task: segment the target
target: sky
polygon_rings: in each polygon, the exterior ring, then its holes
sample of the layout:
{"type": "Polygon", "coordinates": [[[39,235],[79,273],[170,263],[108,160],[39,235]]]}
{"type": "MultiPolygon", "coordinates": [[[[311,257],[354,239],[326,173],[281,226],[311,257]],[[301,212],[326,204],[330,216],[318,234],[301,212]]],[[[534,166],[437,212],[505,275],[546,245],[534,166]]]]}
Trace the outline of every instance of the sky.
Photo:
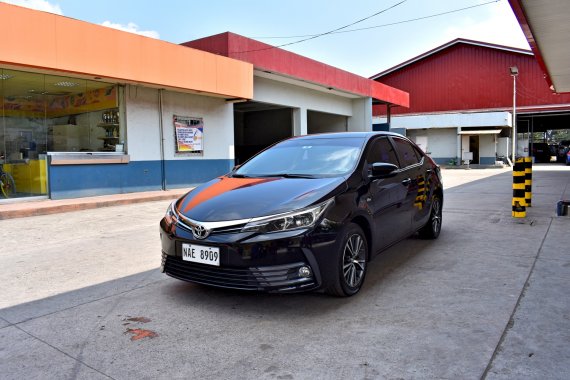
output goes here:
{"type": "Polygon", "coordinates": [[[287,50],[365,77],[373,75],[457,38],[465,38],[525,49],[529,46],[507,0],[292,0],[282,1],[260,0],[160,0],[99,0],[95,1],[75,0],[0,0],[9,3],[58,14],[85,21],[131,32],[177,44],[228,31],[277,46],[302,40],[354,24],[339,31],[282,47],[287,50]],[[443,15],[427,17],[447,12],[452,12],[443,15]]]}

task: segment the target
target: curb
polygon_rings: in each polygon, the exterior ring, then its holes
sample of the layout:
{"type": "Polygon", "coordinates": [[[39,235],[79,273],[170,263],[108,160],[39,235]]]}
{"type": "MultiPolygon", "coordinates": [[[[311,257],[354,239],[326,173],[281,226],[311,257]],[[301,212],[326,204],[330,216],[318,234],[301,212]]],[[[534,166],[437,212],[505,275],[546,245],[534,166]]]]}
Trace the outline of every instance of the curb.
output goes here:
{"type": "Polygon", "coordinates": [[[123,194],[103,196],[58,200],[44,200],[0,205],[0,220],[47,215],[107,207],[147,202],[166,200],[173,200],[186,193],[189,189],[148,192],[123,194]]]}

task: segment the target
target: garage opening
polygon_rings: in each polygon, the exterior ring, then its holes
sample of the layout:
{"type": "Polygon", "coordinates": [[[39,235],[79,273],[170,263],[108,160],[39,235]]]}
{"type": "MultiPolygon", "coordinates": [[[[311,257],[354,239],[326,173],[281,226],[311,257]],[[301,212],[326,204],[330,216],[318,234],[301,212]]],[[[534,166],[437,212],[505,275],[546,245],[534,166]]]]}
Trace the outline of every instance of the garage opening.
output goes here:
{"type": "Polygon", "coordinates": [[[234,134],[235,156],[235,165],[241,164],[260,151],[277,142],[293,136],[293,108],[258,102],[249,101],[234,104],[234,134]]]}
{"type": "Polygon", "coordinates": [[[517,115],[517,129],[518,141],[528,141],[528,147],[523,147],[528,150],[529,156],[535,157],[535,162],[564,162],[566,153],[570,148],[570,111],[557,111],[551,112],[524,113],[517,115]]]}
{"type": "Polygon", "coordinates": [[[320,133],[337,132],[346,132],[348,124],[348,117],[340,115],[333,114],[314,111],[309,110],[307,113],[307,133],[310,134],[320,133]]]}

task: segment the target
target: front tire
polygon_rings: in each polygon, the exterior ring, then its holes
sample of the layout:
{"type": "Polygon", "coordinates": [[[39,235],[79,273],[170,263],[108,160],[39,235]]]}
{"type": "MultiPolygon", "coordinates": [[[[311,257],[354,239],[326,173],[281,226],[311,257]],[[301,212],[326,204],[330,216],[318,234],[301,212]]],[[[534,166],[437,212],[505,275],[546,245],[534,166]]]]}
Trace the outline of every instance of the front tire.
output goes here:
{"type": "Polygon", "coordinates": [[[326,290],[327,293],[335,296],[344,297],[351,296],[358,293],[363,284],[366,273],[366,262],[368,251],[368,245],[365,234],[357,224],[352,223],[347,226],[339,249],[337,253],[337,265],[333,283],[326,290]]]}
{"type": "Polygon", "coordinates": [[[437,239],[441,231],[442,221],[442,201],[438,195],[434,195],[432,199],[432,206],[429,219],[425,226],[420,229],[419,232],[420,237],[426,239],[437,239]]]}

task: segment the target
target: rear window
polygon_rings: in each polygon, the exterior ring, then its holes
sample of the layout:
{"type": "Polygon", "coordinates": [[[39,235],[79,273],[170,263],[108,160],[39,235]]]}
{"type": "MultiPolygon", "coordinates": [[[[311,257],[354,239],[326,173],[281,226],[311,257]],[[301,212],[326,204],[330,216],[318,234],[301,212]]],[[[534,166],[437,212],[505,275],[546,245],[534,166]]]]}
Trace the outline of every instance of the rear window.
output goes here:
{"type": "Polygon", "coordinates": [[[377,163],[377,162],[394,164],[399,167],[400,165],[398,161],[396,153],[393,147],[388,138],[384,137],[373,141],[368,151],[367,156],[367,160],[368,164],[377,163]]]}
{"type": "Polygon", "coordinates": [[[421,154],[407,141],[403,139],[399,138],[392,138],[395,143],[397,152],[400,160],[401,166],[403,168],[413,165],[418,164],[421,159],[421,154]]]}

